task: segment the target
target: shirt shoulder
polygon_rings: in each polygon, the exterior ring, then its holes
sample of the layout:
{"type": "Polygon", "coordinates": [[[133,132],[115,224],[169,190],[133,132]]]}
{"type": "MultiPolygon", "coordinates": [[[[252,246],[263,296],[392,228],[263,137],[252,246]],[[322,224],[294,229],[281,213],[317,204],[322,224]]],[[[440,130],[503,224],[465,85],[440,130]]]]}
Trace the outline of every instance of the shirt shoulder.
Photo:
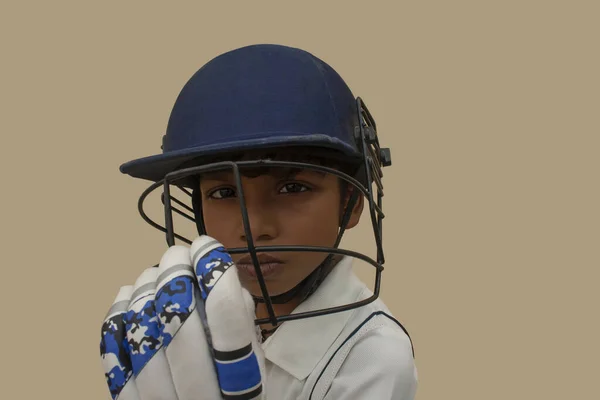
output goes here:
{"type": "Polygon", "coordinates": [[[412,400],[415,395],[418,380],[412,343],[408,332],[391,314],[382,302],[378,300],[362,309],[355,314],[334,345],[309,380],[312,387],[308,399],[315,400],[323,400],[336,399],[343,400],[372,398],[383,399],[412,400]]]}
{"type": "Polygon", "coordinates": [[[411,342],[405,333],[389,325],[383,325],[369,331],[352,346],[337,373],[333,378],[324,399],[338,399],[342,400],[375,398],[380,399],[413,400],[416,392],[418,377],[413,355],[411,342]]]}

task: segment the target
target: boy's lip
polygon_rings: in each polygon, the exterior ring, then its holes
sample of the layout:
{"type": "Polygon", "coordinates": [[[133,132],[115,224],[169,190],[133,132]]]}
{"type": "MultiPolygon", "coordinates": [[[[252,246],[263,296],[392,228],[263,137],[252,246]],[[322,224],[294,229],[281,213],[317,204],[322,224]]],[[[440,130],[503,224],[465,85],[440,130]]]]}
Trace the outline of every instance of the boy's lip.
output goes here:
{"type": "MultiPolygon", "coordinates": [[[[283,261],[275,257],[268,254],[264,253],[257,255],[263,277],[268,277],[266,276],[272,275],[277,272],[281,269],[284,263],[283,261]]],[[[250,256],[249,255],[242,258],[238,261],[236,263],[238,270],[250,276],[255,278],[257,276],[254,265],[250,256]]]]}
{"type": "MultiPolygon", "coordinates": [[[[267,253],[261,253],[256,255],[260,264],[265,264],[272,263],[281,264],[285,263],[281,260],[267,253]]],[[[252,257],[249,255],[243,257],[236,262],[236,264],[242,264],[247,265],[245,264],[253,265],[252,257]]]]}

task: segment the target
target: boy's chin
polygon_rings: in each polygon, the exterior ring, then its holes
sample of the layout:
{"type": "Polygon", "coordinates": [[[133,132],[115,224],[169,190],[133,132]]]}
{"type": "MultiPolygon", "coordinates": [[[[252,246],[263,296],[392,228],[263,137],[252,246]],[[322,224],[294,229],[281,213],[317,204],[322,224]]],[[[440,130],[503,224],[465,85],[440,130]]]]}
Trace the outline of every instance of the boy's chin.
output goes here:
{"type": "MultiPolygon", "coordinates": [[[[295,287],[295,285],[287,285],[284,287],[279,287],[271,282],[267,282],[266,285],[270,296],[273,297],[287,293],[295,287]]],[[[257,282],[247,283],[249,282],[242,282],[242,285],[249,291],[251,295],[255,297],[262,298],[263,296],[260,287],[257,282]]]]}

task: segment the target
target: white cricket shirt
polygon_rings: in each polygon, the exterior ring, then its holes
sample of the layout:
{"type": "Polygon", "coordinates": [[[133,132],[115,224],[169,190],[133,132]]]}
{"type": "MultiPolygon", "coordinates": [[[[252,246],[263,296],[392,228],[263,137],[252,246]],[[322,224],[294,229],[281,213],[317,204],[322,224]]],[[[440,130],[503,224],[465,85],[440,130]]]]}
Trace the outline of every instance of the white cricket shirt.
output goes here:
{"type": "MultiPolygon", "coordinates": [[[[413,400],[417,389],[417,374],[410,338],[380,299],[360,308],[335,314],[285,322],[262,344],[266,360],[266,390],[268,400],[413,400]]],[[[295,309],[293,313],[297,313],[353,303],[371,296],[373,292],[352,272],[352,257],[344,257],[331,272],[313,295],[295,309]]]]}

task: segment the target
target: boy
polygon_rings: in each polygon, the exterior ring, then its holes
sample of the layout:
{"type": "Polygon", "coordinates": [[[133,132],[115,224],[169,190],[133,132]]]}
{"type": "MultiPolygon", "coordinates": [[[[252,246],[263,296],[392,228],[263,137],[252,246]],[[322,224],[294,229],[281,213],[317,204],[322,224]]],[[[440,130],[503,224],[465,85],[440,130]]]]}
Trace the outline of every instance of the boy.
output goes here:
{"type": "Polygon", "coordinates": [[[360,98],[356,99],[340,76],[326,63],[303,50],[277,45],[253,45],[227,52],[205,64],[186,84],[175,103],[163,141],[163,153],[125,163],[120,170],[132,176],[156,182],[150,189],[164,188],[165,228],[142,216],[154,226],[166,232],[169,247],[158,268],[147,269],[134,285],[122,288],[102,327],[101,353],[112,398],[201,399],[414,399],[417,383],[411,340],[378,297],[379,276],[384,261],[381,240],[381,167],[391,164],[389,150],[380,148],[373,119],[360,98]],[[377,246],[377,260],[338,247],[344,231],[357,225],[365,208],[369,211],[377,246]],[[200,236],[192,242],[174,233],[172,211],[185,216],[182,207],[192,212],[200,236]],[[378,278],[374,294],[351,271],[354,256],[373,265],[378,278]],[[170,187],[178,187],[191,197],[191,208],[172,196],[170,187]],[[174,244],[176,238],[191,244],[191,248],[174,244]]]}

